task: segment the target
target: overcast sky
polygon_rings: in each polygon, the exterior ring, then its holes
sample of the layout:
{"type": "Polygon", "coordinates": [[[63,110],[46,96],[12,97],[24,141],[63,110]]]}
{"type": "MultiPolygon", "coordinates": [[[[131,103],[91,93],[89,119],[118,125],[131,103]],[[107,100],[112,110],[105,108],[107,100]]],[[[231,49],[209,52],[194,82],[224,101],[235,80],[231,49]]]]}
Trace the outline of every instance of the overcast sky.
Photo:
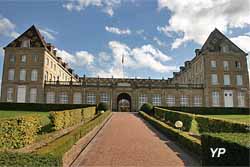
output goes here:
{"type": "Polygon", "coordinates": [[[221,31],[246,52],[250,52],[250,0],[150,0],[86,0],[64,1],[39,1],[33,2],[29,0],[10,1],[4,0],[0,2],[0,72],[2,76],[3,52],[3,47],[28,28],[33,24],[35,24],[48,42],[52,43],[56,46],[58,55],[60,56],[74,68],[76,73],[80,75],[107,77],[122,77],[122,57],[124,57],[124,68],[126,77],[155,78],[165,78],[172,77],[172,72],[178,70],[179,66],[184,64],[184,61],[194,58],[194,50],[201,47],[211,31],[216,27],[221,31]]]}

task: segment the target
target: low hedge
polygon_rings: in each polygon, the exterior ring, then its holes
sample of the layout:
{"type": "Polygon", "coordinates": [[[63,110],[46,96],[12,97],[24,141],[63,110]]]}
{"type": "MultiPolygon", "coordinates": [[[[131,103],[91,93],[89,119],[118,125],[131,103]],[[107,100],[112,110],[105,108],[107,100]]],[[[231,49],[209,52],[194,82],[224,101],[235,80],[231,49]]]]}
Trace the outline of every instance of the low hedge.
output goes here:
{"type": "Polygon", "coordinates": [[[0,110],[17,111],[45,111],[43,112],[54,111],[67,110],[79,108],[83,108],[92,106],[96,106],[97,105],[81,104],[53,104],[35,103],[17,103],[1,102],[0,105],[0,110]]]}
{"type": "Polygon", "coordinates": [[[144,112],[140,111],[139,114],[147,121],[151,124],[157,129],[170,138],[186,148],[190,151],[197,155],[199,158],[199,156],[201,152],[201,145],[200,140],[194,137],[188,135],[187,132],[184,132],[174,128],[150,116],[144,112]]]}
{"type": "Polygon", "coordinates": [[[202,165],[205,166],[249,166],[250,164],[250,133],[215,133],[213,134],[204,134],[201,136],[202,150],[202,165]],[[217,148],[225,148],[226,150],[225,154],[223,154],[218,157],[218,153],[217,151],[214,157],[212,157],[211,147],[214,151],[217,148]]]}
{"type": "Polygon", "coordinates": [[[150,103],[145,103],[140,107],[140,111],[142,111],[150,115],[154,115],[153,110],[154,112],[153,107],[154,106],[150,103]]]}
{"type": "Polygon", "coordinates": [[[240,123],[228,120],[221,119],[217,118],[212,118],[204,116],[198,115],[196,115],[195,118],[196,122],[197,120],[199,131],[200,133],[209,132],[245,132],[249,132],[249,127],[250,125],[245,123],[240,123]]]}
{"type": "Polygon", "coordinates": [[[175,122],[177,121],[181,121],[183,122],[183,126],[182,130],[187,131],[189,131],[191,127],[192,122],[194,115],[192,114],[184,113],[176,111],[168,110],[169,109],[164,109],[156,107],[154,107],[154,112],[156,117],[160,119],[165,121],[173,127],[175,127],[175,122]]]}
{"type": "Polygon", "coordinates": [[[59,130],[72,126],[76,125],[87,119],[93,118],[96,112],[96,107],[85,107],[87,108],[74,109],[70,110],[56,111],[51,112],[49,117],[51,121],[51,124],[54,130],[59,130]]]}
{"type": "Polygon", "coordinates": [[[31,115],[27,116],[24,116],[12,118],[5,119],[1,119],[0,124],[0,148],[6,149],[13,148],[15,149],[20,148],[25,146],[28,144],[32,143],[35,139],[37,135],[37,134],[41,127],[41,123],[38,115],[31,115]]]}
{"type": "Polygon", "coordinates": [[[194,114],[207,115],[229,115],[233,114],[244,115],[250,115],[250,111],[249,108],[242,108],[234,107],[230,108],[220,107],[170,107],[162,106],[159,108],[166,108],[164,109],[174,110],[182,112],[190,113],[194,114]]]}
{"type": "Polygon", "coordinates": [[[62,164],[62,160],[63,156],[78,140],[84,136],[89,132],[94,129],[97,125],[101,124],[109,115],[110,117],[111,112],[106,112],[102,114],[101,114],[85,124],[75,129],[69,133],[60,138],[55,140],[44,147],[41,148],[36,151],[35,153],[41,155],[49,155],[57,158],[57,159],[60,163],[61,166],[62,164]]]}

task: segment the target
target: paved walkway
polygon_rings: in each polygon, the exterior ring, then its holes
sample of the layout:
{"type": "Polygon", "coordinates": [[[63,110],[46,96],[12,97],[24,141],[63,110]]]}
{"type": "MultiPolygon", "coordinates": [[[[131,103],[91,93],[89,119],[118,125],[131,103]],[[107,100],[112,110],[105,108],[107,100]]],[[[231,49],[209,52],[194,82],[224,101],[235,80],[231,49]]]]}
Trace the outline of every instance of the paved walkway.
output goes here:
{"type": "Polygon", "coordinates": [[[77,161],[79,162],[80,166],[141,166],[145,167],[162,166],[196,166],[197,162],[184,152],[172,142],[167,139],[163,136],[158,133],[155,129],[150,126],[134,113],[114,113],[111,119],[80,156],[77,161]]]}

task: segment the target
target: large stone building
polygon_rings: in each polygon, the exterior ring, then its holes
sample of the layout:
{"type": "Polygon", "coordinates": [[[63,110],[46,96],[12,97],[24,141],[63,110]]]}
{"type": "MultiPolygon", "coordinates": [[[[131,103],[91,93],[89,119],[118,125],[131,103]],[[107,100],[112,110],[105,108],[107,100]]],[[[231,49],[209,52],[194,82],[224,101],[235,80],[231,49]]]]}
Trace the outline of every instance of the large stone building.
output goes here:
{"type": "Polygon", "coordinates": [[[57,56],[53,46],[45,41],[34,25],[9,44],[4,48],[5,52],[3,69],[1,99],[2,102],[32,103],[63,103],[86,104],[96,104],[100,102],[108,103],[113,110],[124,110],[135,111],[144,103],[149,102],[156,106],[192,106],[221,107],[249,107],[249,82],[246,57],[248,55],[238,47],[219,31],[216,28],[209,36],[202,48],[195,50],[195,56],[191,61],[187,61],[180,68],[180,72],[173,72],[173,78],[163,79],[149,79],[107,78],[102,78],[78,77],[68,65],[61,58],[57,56]]]}

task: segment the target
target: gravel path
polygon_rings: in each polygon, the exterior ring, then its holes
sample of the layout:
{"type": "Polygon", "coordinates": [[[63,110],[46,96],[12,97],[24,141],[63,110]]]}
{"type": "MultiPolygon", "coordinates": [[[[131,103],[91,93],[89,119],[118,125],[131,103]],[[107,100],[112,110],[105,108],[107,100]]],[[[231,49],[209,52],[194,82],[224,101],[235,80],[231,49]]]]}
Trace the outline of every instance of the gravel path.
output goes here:
{"type": "Polygon", "coordinates": [[[134,113],[114,113],[111,119],[102,130],[91,143],[82,153],[78,159],[80,166],[141,166],[145,167],[162,166],[196,166],[199,164],[172,142],[165,137],[160,134],[143,120],[134,113]]]}

